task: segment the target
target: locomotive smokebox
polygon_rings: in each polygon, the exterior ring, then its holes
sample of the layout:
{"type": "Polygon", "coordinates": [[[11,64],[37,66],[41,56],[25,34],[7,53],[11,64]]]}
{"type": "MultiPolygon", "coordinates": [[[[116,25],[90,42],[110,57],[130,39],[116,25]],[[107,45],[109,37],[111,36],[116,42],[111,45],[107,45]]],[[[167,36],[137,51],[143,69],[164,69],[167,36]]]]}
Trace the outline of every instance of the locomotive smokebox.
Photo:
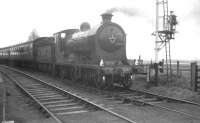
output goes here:
{"type": "Polygon", "coordinates": [[[100,16],[102,16],[102,20],[103,22],[101,23],[106,23],[111,22],[112,16],[114,16],[110,13],[104,13],[100,16]]]}

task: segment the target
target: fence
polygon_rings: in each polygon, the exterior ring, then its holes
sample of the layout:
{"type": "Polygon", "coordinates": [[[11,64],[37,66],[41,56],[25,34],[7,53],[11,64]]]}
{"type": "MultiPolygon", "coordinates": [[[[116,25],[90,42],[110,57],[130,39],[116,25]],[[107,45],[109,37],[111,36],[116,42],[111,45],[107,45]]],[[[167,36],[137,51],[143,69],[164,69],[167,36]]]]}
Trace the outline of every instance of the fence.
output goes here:
{"type": "Polygon", "coordinates": [[[190,82],[189,85],[192,91],[193,91],[197,92],[200,87],[200,77],[198,73],[200,72],[200,69],[198,68],[199,66],[198,67],[197,62],[187,63],[181,63],[178,61],[175,63],[176,62],[172,63],[172,69],[173,73],[176,73],[177,78],[180,78],[181,76],[185,76],[184,77],[189,79],[188,82],[190,82]]]}
{"type": "MultiPolygon", "coordinates": [[[[200,68],[198,68],[197,62],[191,62],[193,63],[188,62],[184,62],[176,61],[177,62],[172,62],[171,66],[172,66],[173,79],[174,77],[181,80],[178,81],[180,82],[175,85],[177,85],[186,88],[184,87],[191,89],[193,91],[198,91],[198,88],[200,88],[200,73],[198,77],[198,73],[200,72],[200,68]]],[[[166,75],[167,66],[165,64],[163,68],[164,69],[164,73],[157,72],[160,70],[154,70],[153,75],[154,73],[155,79],[153,81],[155,82],[155,86],[156,85],[161,81],[155,78],[163,76],[161,75],[166,75]],[[155,74],[158,73],[158,75],[155,74]]],[[[142,75],[144,75],[144,78],[146,75],[146,81],[149,81],[150,74],[152,74],[149,69],[150,68],[149,65],[141,65],[139,66],[144,69],[142,69],[143,72],[140,71],[139,73],[147,73],[142,75]],[[141,67],[142,66],[144,67],[141,67]]],[[[159,69],[159,67],[156,68],[159,69]]]]}

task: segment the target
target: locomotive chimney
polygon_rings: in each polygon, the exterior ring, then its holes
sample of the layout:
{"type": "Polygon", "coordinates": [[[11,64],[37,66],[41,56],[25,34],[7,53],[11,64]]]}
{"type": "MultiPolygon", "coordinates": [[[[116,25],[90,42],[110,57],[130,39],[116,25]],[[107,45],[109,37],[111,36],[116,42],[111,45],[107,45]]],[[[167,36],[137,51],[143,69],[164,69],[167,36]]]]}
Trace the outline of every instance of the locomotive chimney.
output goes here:
{"type": "Polygon", "coordinates": [[[100,16],[102,16],[102,20],[103,22],[102,23],[112,22],[111,21],[113,15],[110,13],[104,13],[100,16]]]}

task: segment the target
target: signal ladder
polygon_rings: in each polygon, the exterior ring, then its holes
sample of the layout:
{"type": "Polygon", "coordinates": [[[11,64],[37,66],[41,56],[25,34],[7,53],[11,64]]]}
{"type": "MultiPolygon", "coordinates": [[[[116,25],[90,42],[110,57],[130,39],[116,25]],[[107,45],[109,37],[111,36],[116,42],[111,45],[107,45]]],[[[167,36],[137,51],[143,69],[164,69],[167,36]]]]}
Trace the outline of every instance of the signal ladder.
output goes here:
{"type": "Polygon", "coordinates": [[[170,31],[169,17],[168,10],[168,0],[157,0],[156,5],[157,3],[156,18],[156,49],[156,61],[158,61],[158,52],[163,48],[165,48],[165,52],[166,58],[165,60],[167,76],[167,82],[172,82],[172,76],[171,59],[170,42],[171,39],[173,39],[170,35],[173,33],[171,29],[170,31]]]}

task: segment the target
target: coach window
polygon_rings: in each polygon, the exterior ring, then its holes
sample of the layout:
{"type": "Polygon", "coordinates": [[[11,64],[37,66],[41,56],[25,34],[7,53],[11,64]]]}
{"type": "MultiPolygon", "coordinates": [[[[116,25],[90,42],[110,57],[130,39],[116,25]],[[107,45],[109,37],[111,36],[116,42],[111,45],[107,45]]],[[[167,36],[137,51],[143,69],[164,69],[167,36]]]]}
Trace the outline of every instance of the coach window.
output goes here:
{"type": "Polygon", "coordinates": [[[17,47],[16,53],[18,56],[19,52],[19,47],[17,47]]]}
{"type": "Polygon", "coordinates": [[[55,39],[54,42],[56,45],[58,38],[58,34],[54,34],[55,39]]]}
{"type": "Polygon", "coordinates": [[[22,46],[22,48],[21,52],[24,53],[24,46],[22,46]]]}
{"type": "MultiPolygon", "coordinates": [[[[10,48],[10,55],[13,55],[13,48],[10,48]]],[[[7,51],[6,50],[6,52],[7,52],[7,51]]]]}
{"type": "Polygon", "coordinates": [[[14,56],[16,55],[16,48],[13,48],[14,56]]]}
{"type": "Polygon", "coordinates": [[[60,45],[60,51],[63,51],[64,49],[65,43],[65,39],[64,41],[66,34],[65,33],[61,33],[60,36],[59,47],[60,45]]]}
{"type": "Polygon", "coordinates": [[[20,52],[23,52],[23,47],[20,47],[20,52]]]}
{"type": "Polygon", "coordinates": [[[66,35],[65,33],[61,33],[61,38],[64,39],[66,35]]]}

